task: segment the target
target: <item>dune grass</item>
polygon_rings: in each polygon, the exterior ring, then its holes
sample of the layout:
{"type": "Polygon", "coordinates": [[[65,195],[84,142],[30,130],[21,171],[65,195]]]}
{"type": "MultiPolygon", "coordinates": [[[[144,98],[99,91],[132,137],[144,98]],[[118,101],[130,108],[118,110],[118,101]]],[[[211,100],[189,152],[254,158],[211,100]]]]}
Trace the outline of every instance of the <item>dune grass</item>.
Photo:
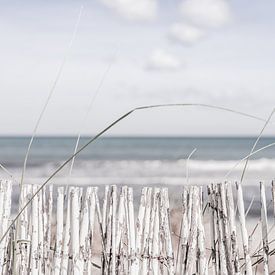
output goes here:
{"type": "MultiPolygon", "coordinates": [[[[81,6],[78,14],[77,18],[69,44],[62,61],[60,65],[54,80],[41,111],[36,122],[29,142],[24,160],[23,165],[21,176],[19,184],[20,191],[19,196],[19,200],[20,200],[23,187],[25,172],[26,174],[27,163],[30,152],[32,145],[37,133],[40,124],[46,111],[52,97],[56,89],[58,83],[62,74],[67,58],[71,49],[77,33],[82,14],[83,10],[83,6],[81,6]]],[[[18,228],[19,226],[17,221],[15,228],[15,243],[17,243],[17,236],[18,228]]],[[[19,212],[23,213],[22,209],[21,204],[19,201],[19,212]]],[[[0,242],[0,244],[3,239],[3,237],[0,242]]],[[[25,209],[24,206],[23,209],[25,209]]],[[[15,256],[16,258],[16,253],[15,256]]]]}
{"type": "Polygon", "coordinates": [[[56,75],[51,88],[44,104],[36,122],[30,139],[25,157],[20,181],[20,185],[22,186],[24,180],[24,176],[26,171],[27,163],[31,148],[32,145],[38,130],[39,126],[48,106],[49,103],[56,89],[56,87],[59,81],[63,71],[65,64],[74,41],[75,40],[82,14],[83,10],[83,6],[81,6],[75,25],[68,47],[56,75]]]}
{"type": "MultiPolygon", "coordinates": [[[[275,111],[275,109],[273,109],[271,113],[265,123],[254,144],[253,145],[251,150],[250,153],[254,153],[253,152],[262,136],[264,132],[264,131],[268,125],[275,111]]],[[[242,173],[240,181],[242,184],[244,177],[247,167],[249,159],[248,157],[245,162],[245,165],[243,170],[242,173]]]]}
{"type": "MultiPolygon", "coordinates": [[[[111,68],[113,64],[113,61],[110,61],[100,80],[100,81],[95,91],[91,96],[91,100],[90,101],[87,109],[82,121],[81,120],[80,126],[81,124],[74,148],[74,154],[76,153],[79,146],[79,144],[81,137],[83,129],[84,128],[88,118],[93,106],[96,99],[99,93],[111,68]]],[[[75,160],[75,157],[74,157],[71,162],[70,168],[69,171],[69,177],[71,176],[75,160]]],[[[117,50],[116,50],[114,54],[114,58],[116,56],[117,50]]]]}
{"type": "MultiPolygon", "coordinates": [[[[128,117],[134,112],[149,109],[179,107],[200,107],[218,110],[226,111],[232,113],[259,120],[264,122],[265,120],[256,116],[252,115],[242,112],[227,108],[219,106],[205,104],[191,103],[180,103],[176,104],[165,104],[151,105],[143,106],[132,109],[124,114],[114,121],[92,138],[86,143],[81,147],[65,161],[50,175],[46,181],[42,183],[42,184],[32,196],[29,200],[19,211],[15,217],[12,221],[9,227],[0,240],[0,244],[8,233],[10,229],[15,223],[23,212],[37,195],[47,184],[49,182],[69,163],[80,153],[87,147],[117,124],[128,117]]],[[[243,158],[229,171],[225,177],[226,178],[240,163],[244,161],[248,158],[266,149],[275,145],[275,142],[262,147],[257,150],[243,158]]]]}

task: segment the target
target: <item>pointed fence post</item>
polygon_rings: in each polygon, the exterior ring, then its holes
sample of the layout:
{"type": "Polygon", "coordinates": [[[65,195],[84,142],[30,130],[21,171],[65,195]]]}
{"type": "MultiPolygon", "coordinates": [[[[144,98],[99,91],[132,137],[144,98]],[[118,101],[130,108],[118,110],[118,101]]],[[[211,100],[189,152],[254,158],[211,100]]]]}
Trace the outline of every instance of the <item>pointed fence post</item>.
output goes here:
{"type": "Polygon", "coordinates": [[[219,189],[221,204],[221,210],[220,214],[221,214],[222,223],[223,229],[222,227],[223,233],[223,240],[225,252],[226,262],[226,266],[228,274],[233,274],[233,270],[234,270],[232,255],[231,250],[231,238],[229,224],[229,217],[227,205],[226,192],[226,184],[222,183],[223,184],[219,184],[219,189]]]}
{"type": "Polygon", "coordinates": [[[136,264],[138,260],[136,256],[136,242],[135,244],[136,236],[136,232],[135,223],[134,212],[133,193],[133,188],[129,187],[128,190],[128,205],[129,225],[129,235],[130,251],[129,249],[130,255],[129,253],[130,261],[130,268],[129,270],[130,274],[137,275],[138,275],[138,271],[137,266],[136,264]]]}
{"type": "Polygon", "coordinates": [[[45,274],[51,274],[52,272],[52,268],[53,254],[51,249],[52,229],[52,220],[53,200],[53,186],[51,185],[46,189],[44,189],[43,196],[43,204],[44,209],[43,214],[44,220],[44,258],[45,264],[44,262],[45,268],[45,274]],[[48,197],[46,193],[48,189],[48,197]]]}
{"type": "MultiPolygon", "coordinates": [[[[208,275],[208,266],[206,258],[205,243],[205,232],[203,223],[202,204],[200,204],[198,208],[198,234],[197,238],[198,248],[198,252],[199,270],[199,275],[208,275]]],[[[202,196],[202,192],[200,192],[200,196],[202,196]]],[[[199,200],[202,201],[202,199],[199,200]]]]}
{"type": "MultiPolygon", "coordinates": [[[[31,274],[75,274],[98,274],[100,268],[102,274],[131,274],[135,275],[160,274],[196,274],[200,275],[217,274],[231,274],[240,275],[242,271],[247,275],[252,275],[252,257],[249,250],[243,196],[242,186],[237,183],[237,202],[244,257],[240,259],[237,238],[234,201],[231,184],[213,184],[208,187],[210,218],[210,230],[212,245],[213,266],[212,271],[206,258],[207,252],[205,232],[206,219],[204,215],[202,199],[202,187],[193,186],[185,187],[183,191],[183,209],[181,219],[181,225],[177,258],[175,267],[170,224],[170,210],[168,192],[168,188],[143,188],[136,223],[133,198],[133,188],[123,186],[118,200],[116,186],[106,187],[103,202],[103,217],[102,214],[96,187],[88,187],[84,193],[79,187],[71,187],[64,202],[64,187],[57,187],[56,232],[52,234],[53,187],[49,186],[34,197],[29,208],[22,212],[19,222],[16,251],[18,256],[14,257],[14,228],[0,245],[0,274],[6,274],[17,273],[22,275],[31,274]],[[97,223],[98,222],[103,254],[101,267],[92,261],[93,255],[93,245],[97,223]],[[51,243],[52,235],[55,239],[55,250],[52,256],[51,243]],[[67,205],[66,221],[63,225],[64,219],[65,201],[67,205]]],[[[263,265],[265,275],[269,275],[269,257],[274,253],[269,248],[268,236],[270,232],[268,226],[265,186],[261,181],[260,185],[261,217],[262,248],[258,252],[261,257],[254,261],[255,271],[259,265],[263,265]]],[[[10,221],[11,201],[11,183],[0,181],[0,233],[3,234],[8,227],[10,221]]],[[[20,203],[26,204],[30,196],[38,190],[37,185],[23,185],[20,203]]],[[[272,196],[275,197],[274,183],[272,181],[272,196]]]]}
{"type": "Polygon", "coordinates": [[[63,226],[64,220],[63,222],[64,216],[64,212],[63,214],[64,208],[64,187],[58,187],[57,192],[56,220],[56,241],[55,245],[54,262],[53,274],[55,275],[59,275],[61,270],[62,252],[62,248],[63,244],[62,239],[63,241],[63,230],[64,224],[63,226]]]}
{"type": "Polygon", "coordinates": [[[159,208],[160,202],[160,191],[158,188],[156,191],[156,203],[154,207],[155,209],[154,213],[155,217],[154,216],[153,232],[152,257],[152,266],[153,274],[159,274],[159,263],[160,243],[159,235],[160,225],[160,218],[159,220],[160,212],[160,206],[159,208]]]}
{"type": "Polygon", "coordinates": [[[90,194],[88,203],[89,207],[89,219],[88,244],[87,251],[88,255],[87,262],[88,260],[87,267],[87,273],[84,274],[92,274],[93,272],[93,266],[92,262],[93,258],[93,248],[94,232],[96,217],[95,218],[96,212],[95,214],[96,204],[96,197],[95,193],[97,192],[97,188],[95,187],[91,187],[91,192],[90,194]]]}
{"type": "Polygon", "coordinates": [[[80,217],[79,198],[80,190],[78,187],[74,187],[71,192],[71,226],[70,224],[71,230],[71,241],[72,261],[72,270],[74,275],[82,274],[81,273],[79,254],[79,229],[80,217]]]}
{"type": "Polygon", "coordinates": [[[90,247],[89,237],[90,239],[89,230],[89,205],[91,194],[92,191],[90,187],[88,187],[85,194],[85,197],[82,203],[81,212],[80,233],[79,241],[80,251],[79,268],[80,266],[80,274],[87,274],[88,266],[88,260],[90,247]]]}
{"type": "Polygon", "coordinates": [[[180,236],[178,253],[177,257],[176,270],[179,274],[183,274],[186,261],[186,257],[187,245],[189,233],[188,211],[189,204],[188,201],[189,194],[187,186],[183,188],[182,201],[182,216],[181,223],[180,236]]]}
{"type": "MultiPolygon", "coordinates": [[[[1,238],[2,236],[7,229],[9,225],[9,223],[11,212],[11,202],[12,186],[12,182],[7,180],[5,181],[0,180],[0,209],[1,207],[0,214],[0,234],[1,238]]],[[[0,273],[5,270],[4,264],[7,262],[8,237],[7,235],[0,245],[0,273]]]]}
{"type": "MultiPolygon", "coordinates": [[[[43,189],[42,191],[38,193],[37,198],[38,196],[38,271],[40,275],[43,271],[43,267],[44,263],[43,259],[44,253],[43,254],[44,240],[44,227],[43,222],[44,224],[43,215],[43,189]]],[[[47,220],[45,220],[45,223],[47,223],[47,220]]]]}
{"type": "Polygon", "coordinates": [[[216,219],[217,219],[217,214],[216,216],[217,210],[216,200],[215,197],[216,197],[215,192],[215,187],[212,183],[210,186],[208,186],[209,208],[211,212],[210,214],[211,218],[210,224],[211,238],[211,243],[212,257],[211,255],[212,260],[212,264],[213,274],[218,275],[220,271],[219,270],[219,259],[218,244],[217,246],[218,240],[218,231],[216,219]]]}
{"type": "Polygon", "coordinates": [[[157,213],[158,207],[158,202],[160,193],[160,189],[158,188],[154,188],[153,200],[150,218],[150,228],[148,246],[148,252],[149,260],[148,271],[152,269],[154,264],[154,269],[157,269],[156,264],[158,255],[155,254],[158,252],[153,250],[153,246],[156,246],[157,236],[154,235],[155,230],[157,230],[156,227],[156,220],[159,213],[157,213]]]}
{"type": "MultiPolygon", "coordinates": [[[[35,196],[32,201],[32,206],[31,204],[32,210],[32,233],[31,252],[31,274],[34,275],[39,274],[39,254],[38,256],[39,250],[38,246],[39,242],[39,233],[38,222],[39,224],[38,215],[38,196],[35,196]]],[[[35,184],[32,189],[33,194],[34,193],[37,191],[38,188],[35,184]]]]}
{"type": "Polygon", "coordinates": [[[70,229],[71,223],[71,193],[73,188],[71,187],[69,187],[67,191],[66,198],[67,196],[67,209],[65,225],[64,231],[63,244],[62,249],[63,253],[62,254],[61,271],[61,275],[67,275],[69,272],[69,266],[70,260],[69,262],[70,244],[71,239],[70,235],[71,227],[70,229]]]}
{"type": "Polygon", "coordinates": [[[275,183],[273,179],[272,184],[272,194],[273,206],[273,210],[274,224],[275,222],[275,183]]]}
{"type": "Polygon", "coordinates": [[[142,190],[140,201],[139,209],[136,224],[137,231],[136,236],[136,253],[137,261],[135,262],[136,268],[139,271],[139,273],[141,268],[143,260],[142,258],[143,240],[143,231],[144,225],[145,213],[147,197],[147,192],[148,188],[147,187],[143,187],[142,190]]]}
{"type": "Polygon", "coordinates": [[[232,191],[232,185],[227,183],[226,184],[226,196],[227,206],[228,210],[229,224],[231,239],[231,243],[232,259],[234,267],[234,273],[238,275],[240,274],[239,255],[238,245],[237,240],[237,234],[235,218],[235,209],[233,196],[232,191]]]}
{"type": "Polygon", "coordinates": [[[248,275],[252,275],[252,265],[251,258],[249,252],[248,242],[248,238],[246,226],[245,214],[243,198],[243,193],[241,184],[237,182],[236,184],[237,192],[237,201],[239,217],[241,228],[242,239],[243,245],[244,256],[245,260],[246,274],[248,275]]]}
{"type": "Polygon", "coordinates": [[[261,202],[261,219],[262,233],[263,253],[263,260],[264,270],[264,274],[267,275],[269,274],[269,261],[268,263],[269,258],[268,254],[269,254],[268,234],[268,229],[267,214],[266,201],[265,186],[263,182],[260,182],[260,186],[261,202]]]}
{"type": "Polygon", "coordinates": [[[198,222],[198,212],[197,210],[200,204],[199,195],[199,188],[194,186],[192,188],[192,202],[190,220],[191,221],[190,228],[190,232],[188,242],[188,255],[185,268],[185,273],[183,274],[193,274],[193,272],[196,262],[196,250],[197,246],[198,222]]]}

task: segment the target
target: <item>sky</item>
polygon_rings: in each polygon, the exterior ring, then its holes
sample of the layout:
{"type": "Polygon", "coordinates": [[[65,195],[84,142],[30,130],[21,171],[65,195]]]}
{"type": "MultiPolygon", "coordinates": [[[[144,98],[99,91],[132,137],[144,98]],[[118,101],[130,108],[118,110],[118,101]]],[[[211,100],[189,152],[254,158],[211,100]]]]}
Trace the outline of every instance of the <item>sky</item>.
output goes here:
{"type": "MultiPolygon", "coordinates": [[[[275,106],[275,38],[274,34],[275,22],[275,2],[270,0],[264,2],[253,0],[138,0],[86,0],[84,1],[0,1],[0,90],[1,100],[0,113],[1,119],[0,135],[27,135],[31,134],[48,95],[56,82],[54,91],[38,129],[38,135],[75,135],[80,132],[84,135],[93,135],[105,127],[121,115],[133,108],[145,105],[172,103],[196,103],[217,105],[249,113],[266,119],[275,106]],[[56,83],[58,72],[64,64],[59,78],[56,83]]],[[[136,112],[108,132],[109,135],[156,136],[225,136],[229,135],[238,136],[257,135],[263,126],[263,122],[220,111],[197,107],[179,107],[140,111],[136,112]]],[[[270,124],[265,134],[274,135],[274,124],[270,124]]]]}

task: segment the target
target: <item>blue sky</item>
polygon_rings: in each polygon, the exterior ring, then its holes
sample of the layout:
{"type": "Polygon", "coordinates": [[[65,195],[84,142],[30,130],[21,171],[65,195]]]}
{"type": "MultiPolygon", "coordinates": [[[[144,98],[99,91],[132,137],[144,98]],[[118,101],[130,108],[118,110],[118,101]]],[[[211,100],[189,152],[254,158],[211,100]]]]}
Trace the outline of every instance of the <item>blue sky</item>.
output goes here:
{"type": "MultiPolygon", "coordinates": [[[[90,101],[108,67],[110,68],[96,97],[82,134],[94,134],[120,115],[132,108],[140,105],[166,103],[202,103],[219,105],[248,112],[266,118],[274,107],[275,99],[275,54],[274,19],[275,1],[243,1],[209,0],[139,0],[96,0],[91,1],[10,1],[1,1],[0,20],[1,49],[0,54],[0,83],[1,103],[0,114],[3,119],[1,124],[0,135],[14,134],[19,135],[30,134],[55,78],[68,46],[80,8],[83,4],[83,10],[76,37],[68,54],[62,74],[41,124],[37,133],[51,135],[75,135],[79,130],[90,101]]],[[[136,113],[109,133],[116,135],[255,135],[261,130],[262,123],[234,115],[203,109],[195,108],[158,110],[136,113]]],[[[266,133],[274,134],[272,124],[266,133]]]]}

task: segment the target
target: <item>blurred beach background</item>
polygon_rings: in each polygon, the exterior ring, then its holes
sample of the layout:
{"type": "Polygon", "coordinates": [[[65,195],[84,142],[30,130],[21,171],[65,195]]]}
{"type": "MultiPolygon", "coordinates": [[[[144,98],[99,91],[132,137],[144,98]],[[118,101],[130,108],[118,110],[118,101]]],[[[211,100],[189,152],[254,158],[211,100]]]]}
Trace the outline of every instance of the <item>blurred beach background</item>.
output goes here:
{"type": "MultiPolygon", "coordinates": [[[[51,1],[1,2],[0,17],[0,31],[2,39],[0,71],[1,78],[0,85],[1,97],[0,162],[14,174],[16,178],[20,177],[29,140],[41,111],[45,106],[45,111],[41,117],[27,163],[26,179],[39,182],[46,177],[68,157],[73,153],[77,134],[81,133],[81,144],[104,128],[120,116],[135,107],[154,104],[195,103],[216,105],[257,116],[258,120],[222,111],[192,106],[137,111],[108,131],[107,136],[99,139],[77,156],[72,176],[67,183],[90,184],[163,184],[174,186],[185,184],[186,160],[193,149],[198,148],[189,163],[190,183],[203,184],[225,180],[224,176],[238,160],[249,154],[255,140],[275,105],[274,58],[275,41],[272,30],[275,26],[274,15],[275,4],[271,2],[263,5],[256,1],[204,0],[185,0],[165,1],[161,0],[119,1],[98,0],[94,1],[62,1],[58,3],[51,1]]],[[[274,148],[272,147],[252,157],[244,184],[251,185],[256,184],[261,180],[272,181],[275,164],[274,148]]],[[[257,148],[273,142],[274,126],[272,117],[271,122],[265,129],[257,148]]],[[[52,182],[56,184],[65,182],[70,168],[66,167],[52,182]]],[[[240,178],[243,164],[235,168],[229,179],[233,181],[240,178]]]]}
{"type": "MultiPolygon", "coordinates": [[[[233,183],[241,177],[243,163],[234,169],[226,180],[225,176],[239,160],[248,155],[266,120],[275,106],[274,60],[275,56],[274,19],[275,2],[270,2],[263,4],[255,0],[250,1],[204,0],[180,0],[170,1],[158,0],[122,1],[116,0],[43,2],[30,0],[25,2],[15,1],[1,1],[0,18],[1,47],[0,54],[1,125],[0,130],[0,163],[10,171],[16,180],[20,181],[25,156],[30,138],[41,111],[46,106],[45,111],[37,128],[36,136],[30,150],[24,182],[40,184],[73,153],[77,135],[81,134],[80,146],[120,116],[135,107],[154,104],[193,103],[210,104],[240,111],[262,118],[258,120],[220,111],[197,107],[161,109],[138,111],[120,123],[78,155],[70,178],[68,164],[50,183],[57,185],[94,185],[101,186],[113,184],[134,186],[135,196],[139,197],[142,186],[169,186],[171,202],[179,208],[183,184],[187,184],[186,175],[186,161],[192,150],[197,149],[188,164],[189,184],[206,185],[227,180],[233,183]],[[49,103],[45,105],[49,95],[49,103]]],[[[270,184],[274,177],[275,165],[274,146],[251,157],[243,183],[246,208],[254,200],[249,215],[259,215],[259,181],[266,181],[267,199],[271,200],[270,184]]],[[[256,148],[274,142],[274,119],[272,118],[256,148]]],[[[8,178],[7,174],[1,169],[1,178],[8,178]]],[[[14,199],[14,210],[18,200],[14,199]]],[[[268,211],[272,213],[270,205],[268,211]]]]}
{"type": "MultiPolygon", "coordinates": [[[[97,140],[77,156],[70,181],[85,184],[155,184],[178,185],[186,184],[186,162],[189,155],[195,148],[197,149],[189,161],[189,184],[207,184],[219,182],[226,180],[236,181],[240,179],[244,162],[234,168],[238,161],[248,155],[256,139],[255,137],[154,137],[105,137],[97,140]],[[234,169],[227,179],[225,176],[233,167],[234,169]]],[[[39,180],[48,176],[72,154],[76,141],[76,137],[38,137],[33,143],[27,167],[26,178],[39,180]]],[[[10,170],[16,178],[20,178],[29,137],[1,137],[0,146],[2,164],[10,170]]],[[[262,180],[270,182],[274,177],[275,164],[274,151],[272,147],[251,157],[245,179],[246,184],[255,184],[262,180]]],[[[66,182],[69,172],[69,164],[57,175],[53,182],[66,182]]],[[[265,137],[258,143],[258,149],[275,141],[273,137],[265,137]]],[[[88,142],[88,137],[81,138],[80,145],[88,142]]]]}
{"type": "MultiPolygon", "coordinates": [[[[92,144],[76,158],[72,174],[69,178],[69,164],[49,183],[57,185],[79,185],[86,186],[90,185],[97,186],[103,191],[103,186],[115,184],[120,185],[132,185],[137,191],[135,196],[139,199],[141,186],[168,186],[170,191],[170,197],[172,205],[180,206],[182,186],[187,184],[203,185],[205,186],[214,183],[229,181],[233,183],[240,180],[241,174],[244,166],[244,162],[235,168],[234,167],[238,161],[248,155],[255,141],[256,137],[148,137],[103,137],[92,144]],[[187,158],[195,147],[197,149],[188,163],[188,184],[186,178],[187,158]],[[225,176],[233,167],[234,169],[227,179],[225,176]]],[[[41,184],[73,153],[76,137],[38,137],[33,143],[26,171],[25,182],[41,184]]],[[[250,215],[259,215],[260,203],[259,182],[264,181],[269,189],[274,176],[275,166],[274,150],[272,147],[251,157],[244,181],[244,197],[247,207],[254,197],[254,202],[250,211],[250,215]]],[[[0,142],[1,157],[4,161],[3,164],[19,182],[27,146],[29,141],[29,137],[1,137],[0,142]]],[[[274,137],[264,137],[257,146],[261,147],[274,142],[274,137]]],[[[80,145],[88,142],[88,137],[80,139],[80,145]]],[[[271,192],[267,192],[267,200],[271,200],[271,192]]],[[[2,170],[1,178],[8,178],[2,170]]]]}
{"type": "MultiPolygon", "coordinates": [[[[263,3],[255,0],[172,0],[146,0],[46,1],[0,1],[0,32],[1,36],[0,63],[0,97],[1,101],[0,162],[10,173],[15,183],[13,187],[12,215],[18,210],[19,192],[18,183],[21,178],[24,160],[32,133],[35,137],[27,161],[24,183],[41,184],[67,159],[72,155],[79,133],[81,146],[119,117],[134,108],[145,105],[185,103],[208,104],[232,109],[253,115],[254,119],[222,111],[194,106],[137,111],[89,146],[76,157],[71,176],[69,175],[70,163],[49,182],[54,185],[99,186],[99,196],[101,200],[106,185],[132,186],[134,191],[135,212],[138,208],[142,186],[169,186],[172,232],[176,244],[180,225],[183,185],[202,185],[205,198],[206,186],[213,183],[240,181],[244,162],[234,168],[239,160],[247,156],[275,105],[274,61],[275,57],[274,17],[275,3],[271,1],[263,3]],[[197,149],[188,162],[188,157],[193,149],[197,149]],[[233,169],[228,178],[224,176],[233,169]]],[[[260,212],[260,180],[266,183],[267,208],[270,228],[274,231],[274,213],[271,201],[271,183],[275,175],[275,147],[271,147],[250,157],[243,183],[245,208],[248,212],[247,225],[252,247],[256,249],[261,238],[259,222],[260,212]]],[[[275,142],[274,121],[272,117],[255,149],[275,142]]],[[[10,178],[8,174],[0,168],[0,179],[10,178]]],[[[208,213],[205,217],[208,230],[208,213]]]]}

